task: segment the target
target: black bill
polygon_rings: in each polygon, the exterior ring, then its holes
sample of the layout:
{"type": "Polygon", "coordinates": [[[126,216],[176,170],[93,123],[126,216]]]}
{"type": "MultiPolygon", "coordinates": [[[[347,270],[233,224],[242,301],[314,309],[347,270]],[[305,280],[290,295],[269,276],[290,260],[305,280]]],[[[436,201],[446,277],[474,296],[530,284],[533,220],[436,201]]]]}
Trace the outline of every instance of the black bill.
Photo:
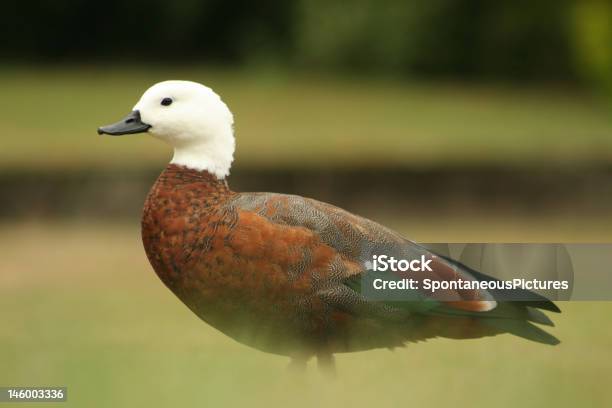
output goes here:
{"type": "Polygon", "coordinates": [[[120,135],[142,133],[147,131],[151,126],[141,121],[140,111],[134,109],[130,114],[120,121],[116,123],[110,125],[99,127],[96,132],[100,135],[104,134],[113,135],[120,135]]]}

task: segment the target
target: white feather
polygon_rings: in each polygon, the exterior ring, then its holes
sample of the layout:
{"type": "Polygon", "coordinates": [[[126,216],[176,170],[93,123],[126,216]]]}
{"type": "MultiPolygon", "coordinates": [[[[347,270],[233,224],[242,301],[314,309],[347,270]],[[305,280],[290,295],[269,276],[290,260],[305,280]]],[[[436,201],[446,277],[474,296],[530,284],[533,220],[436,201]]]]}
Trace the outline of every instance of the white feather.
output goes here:
{"type": "Polygon", "coordinates": [[[171,145],[175,149],[171,163],[202,171],[207,171],[221,179],[229,175],[235,149],[235,140],[233,132],[233,116],[228,107],[212,89],[195,82],[174,80],[161,82],[154,85],[145,92],[133,109],[139,111],[143,122],[150,125],[149,133],[171,145]],[[165,98],[171,98],[173,102],[167,107],[160,103],[165,98]]]}

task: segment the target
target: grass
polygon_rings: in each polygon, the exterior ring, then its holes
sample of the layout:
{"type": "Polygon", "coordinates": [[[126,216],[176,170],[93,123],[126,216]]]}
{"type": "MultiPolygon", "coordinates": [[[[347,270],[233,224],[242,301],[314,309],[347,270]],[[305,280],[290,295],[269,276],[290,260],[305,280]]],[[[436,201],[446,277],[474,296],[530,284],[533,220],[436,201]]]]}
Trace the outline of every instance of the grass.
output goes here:
{"type": "Polygon", "coordinates": [[[0,87],[3,91],[3,107],[0,111],[0,159],[1,167],[73,168],[78,167],[130,167],[164,163],[171,154],[167,147],[142,135],[118,138],[98,137],[94,130],[100,125],[116,121],[129,112],[143,91],[154,82],[171,78],[190,79],[207,83],[221,94],[235,114],[238,145],[237,162],[241,165],[277,166],[292,165],[318,166],[389,165],[423,167],[484,164],[525,165],[587,165],[608,162],[612,157],[612,114],[593,99],[571,90],[449,84],[394,82],[363,78],[335,79],[277,73],[231,71],[197,68],[143,67],[136,68],[93,67],[44,69],[4,68],[0,73],[0,87]]]}
{"type": "MultiPolygon", "coordinates": [[[[381,350],[338,356],[339,375],[337,381],[328,381],[311,368],[302,378],[286,375],[286,359],[258,352],[234,342],[197,319],[156,278],[145,258],[137,226],[88,221],[68,223],[8,223],[0,225],[0,385],[68,385],[69,407],[135,406],[389,406],[541,407],[609,406],[611,401],[607,376],[612,358],[612,333],[608,326],[612,303],[576,302],[561,305],[565,313],[554,317],[558,327],[551,330],[563,343],[556,347],[541,346],[506,335],[474,341],[434,340],[392,352],[381,350]]],[[[391,82],[376,80],[323,78],[191,68],[146,67],[121,69],[91,68],[1,69],[0,76],[4,107],[0,111],[0,168],[76,169],[160,166],[171,155],[168,148],[143,136],[116,138],[96,136],[95,127],[122,118],[151,83],[168,78],[187,78],[207,83],[222,94],[236,115],[239,164],[246,166],[303,166],[402,165],[416,168],[480,164],[577,166],[606,163],[612,158],[612,120],[609,113],[589,97],[570,90],[391,82]]],[[[380,220],[421,242],[608,242],[612,239],[611,217],[552,215],[548,217],[515,218],[496,215],[450,216],[388,215],[380,220]]]]}
{"type": "MultiPolygon", "coordinates": [[[[612,303],[578,302],[561,304],[564,314],[553,316],[558,326],[551,331],[563,341],[558,347],[543,346],[506,335],[493,338],[467,341],[433,340],[392,352],[382,350],[338,356],[339,376],[335,382],[322,377],[311,367],[304,377],[289,376],[285,369],[286,359],[252,350],[234,342],[198,320],[161,284],[148,265],[141,246],[137,225],[90,223],[58,223],[3,224],[0,228],[0,271],[0,362],[0,385],[68,385],[69,406],[80,407],[138,406],[313,406],[396,407],[403,406],[538,407],[609,406],[611,401],[607,376],[612,358],[612,333],[608,326],[612,303]]],[[[575,232],[550,232],[551,221],[541,220],[540,226],[524,219],[522,234],[516,226],[519,220],[476,220],[450,220],[450,226],[473,225],[482,240],[524,240],[561,241],[570,236],[576,238],[575,232]]],[[[444,238],[435,230],[445,223],[431,224],[422,219],[400,228],[418,240],[444,238]]],[[[588,242],[588,230],[577,236],[588,242]]]]}

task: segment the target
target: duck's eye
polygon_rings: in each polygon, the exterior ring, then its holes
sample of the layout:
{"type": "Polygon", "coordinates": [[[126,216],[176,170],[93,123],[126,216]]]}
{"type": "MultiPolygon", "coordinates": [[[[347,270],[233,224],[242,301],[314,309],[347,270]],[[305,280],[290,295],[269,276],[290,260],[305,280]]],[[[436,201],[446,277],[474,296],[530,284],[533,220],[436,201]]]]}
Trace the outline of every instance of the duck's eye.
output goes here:
{"type": "Polygon", "coordinates": [[[173,101],[172,98],[166,97],[167,98],[163,98],[160,105],[167,106],[171,105],[173,101]]]}

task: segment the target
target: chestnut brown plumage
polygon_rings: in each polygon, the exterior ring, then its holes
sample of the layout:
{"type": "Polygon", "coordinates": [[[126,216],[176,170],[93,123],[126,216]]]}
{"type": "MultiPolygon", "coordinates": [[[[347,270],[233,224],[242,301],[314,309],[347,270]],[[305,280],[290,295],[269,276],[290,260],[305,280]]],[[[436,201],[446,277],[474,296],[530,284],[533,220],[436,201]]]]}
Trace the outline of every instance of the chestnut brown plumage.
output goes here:
{"type": "MultiPolygon", "coordinates": [[[[459,300],[423,305],[411,305],[409,310],[367,300],[346,284],[346,280],[368,272],[362,260],[377,250],[401,254],[426,253],[435,260],[434,271],[450,279],[450,274],[465,273],[444,258],[438,257],[380,225],[327,204],[297,196],[267,193],[235,193],[229,189],[227,183],[207,173],[171,164],[162,173],[147,198],[142,218],[142,236],[147,256],[161,280],[200,318],[236,340],[264,351],[295,357],[321,356],[327,358],[330,354],[380,347],[394,348],[405,343],[434,337],[471,338],[491,335],[506,331],[498,325],[487,324],[509,316],[496,316],[495,310],[483,310],[482,294],[469,292],[457,295],[459,300]]],[[[514,303],[515,319],[541,337],[541,341],[554,343],[553,339],[527,323],[530,306],[514,303]]]]}

